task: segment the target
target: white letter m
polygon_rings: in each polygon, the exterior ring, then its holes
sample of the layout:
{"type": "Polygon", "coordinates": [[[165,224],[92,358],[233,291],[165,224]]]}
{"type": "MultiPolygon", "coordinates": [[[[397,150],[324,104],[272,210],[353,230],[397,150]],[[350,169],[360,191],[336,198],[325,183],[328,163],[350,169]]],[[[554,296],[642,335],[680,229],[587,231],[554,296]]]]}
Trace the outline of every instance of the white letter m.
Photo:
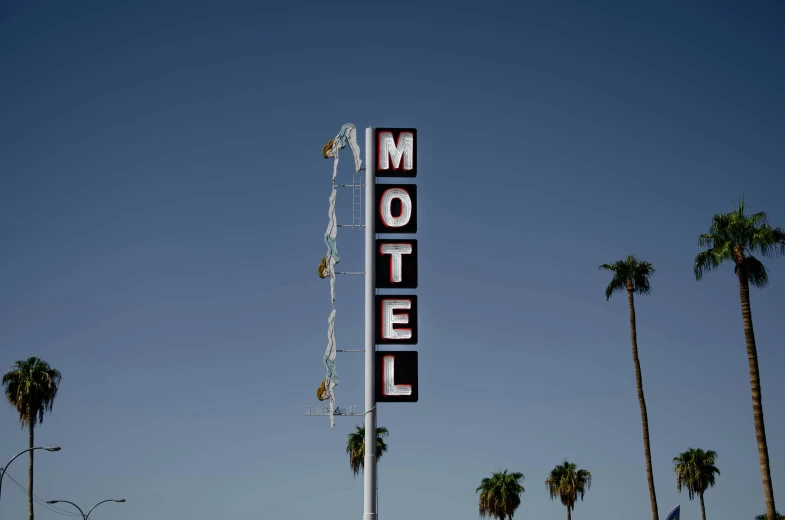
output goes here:
{"type": "Polygon", "coordinates": [[[381,132],[379,135],[379,170],[390,170],[390,159],[392,162],[394,171],[400,169],[401,163],[401,159],[403,159],[403,170],[413,170],[414,148],[414,137],[412,133],[408,132],[402,132],[399,136],[398,143],[396,143],[391,132],[381,132]]]}

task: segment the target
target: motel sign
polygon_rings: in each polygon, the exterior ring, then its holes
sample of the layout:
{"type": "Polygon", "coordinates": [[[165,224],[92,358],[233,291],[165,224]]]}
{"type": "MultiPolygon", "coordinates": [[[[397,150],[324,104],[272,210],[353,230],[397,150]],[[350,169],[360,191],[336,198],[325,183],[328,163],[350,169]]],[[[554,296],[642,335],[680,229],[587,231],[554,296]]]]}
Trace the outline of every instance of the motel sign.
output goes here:
{"type": "MultiPolygon", "coordinates": [[[[418,240],[411,238],[396,238],[395,235],[412,235],[417,233],[417,186],[413,183],[395,182],[391,184],[375,184],[375,233],[382,235],[393,235],[375,240],[375,276],[374,289],[416,289],[418,285],[418,240]]],[[[375,344],[379,346],[392,345],[416,345],[418,341],[418,311],[416,294],[399,294],[393,295],[375,294],[374,299],[374,318],[375,344]]],[[[394,351],[376,350],[375,355],[375,402],[418,402],[418,360],[416,351],[394,351]]],[[[371,170],[379,177],[412,179],[417,176],[417,129],[403,128],[375,128],[376,151],[375,164],[371,170]]]]}

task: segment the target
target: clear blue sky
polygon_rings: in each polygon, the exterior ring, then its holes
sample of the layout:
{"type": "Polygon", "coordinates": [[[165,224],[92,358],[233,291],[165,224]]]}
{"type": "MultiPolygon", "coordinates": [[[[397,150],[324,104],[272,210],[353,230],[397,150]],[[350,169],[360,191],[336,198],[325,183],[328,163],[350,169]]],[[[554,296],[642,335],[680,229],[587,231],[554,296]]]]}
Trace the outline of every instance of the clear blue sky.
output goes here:
{"type": "MultiPolygon", "coordinates": [[[[501,467],[526,474],[520,518],[564,519],[564,506],[549,500],[543,484],[549,470],[565,457],[592,472],[595,483],[574,518],[622,520],[650,515],[625,297],[603,299],[609,276],[596,267],[634,253],[656,265],[652,296],[637,299],[639,341],[660,513],[681,502],[683,519],[699,519],[700,506],[677,494],[671,458],[691,446],[717,450],[722,474],[706,496],[708,518],[750,519],[764,511],[737,284],[730,265],[697,284],[691,271],[699,235],[743,193],[751,210],[767,210],[775,225],[785,225],[785,6],[774,0],[744,2],[403,2],[110,1],[0,0],[0,366],[5,371],[18,359],[38,354],[64,373],[60,395],[36,438],[64,449],[37,457],[36,495],[91,504],[120,494],[129,502],[96,509],[95,520],[284,518],[295,520],[362,518],[362,479],[353,479],[345,452],[346,437],[358,420],[302,417],[322,377],[329,301],[328,282],[318,278],[332,169],[320,149],[347,121],[357,125],[362,147],[366,126],[417,127],[419,134],[420,289],[420,403],[380,406],[379,422],[390,429],[389,451],[380,462],[380,518],[475,520],[479,481],[501,467]]],[[[775,496],[785,511],[785,352],[782,336],[785,294],[785,258],[767,260],[772,286],[751,292],[775,496]]],[[[360,278],[337,281],[338,348],[358,348],[362,339],[362,287],[360,278]]],[[[338,354],[338,405],[363,405],[362,355],[338,354]]],[[[5,460],[28,444],[13,409],[0,407],[0,457],[5,460]]],[[[345,270],[362,270],[362,234],[341,230],[337,238],[345,270]]],[[[0,508],[4,520],[26,518],[26,497],[7,479],[0,508]]],[[[8,474],[25,484],[26,463],[17,460],[8,474]]],[[[343,152],[339,180],[352,178],[348,149],[343,152]]],[[[339,193],[339,219],[346,220],[350,200],[339,193]]],[[[37,520],[62,518],[37,506],[37,520]]]]}

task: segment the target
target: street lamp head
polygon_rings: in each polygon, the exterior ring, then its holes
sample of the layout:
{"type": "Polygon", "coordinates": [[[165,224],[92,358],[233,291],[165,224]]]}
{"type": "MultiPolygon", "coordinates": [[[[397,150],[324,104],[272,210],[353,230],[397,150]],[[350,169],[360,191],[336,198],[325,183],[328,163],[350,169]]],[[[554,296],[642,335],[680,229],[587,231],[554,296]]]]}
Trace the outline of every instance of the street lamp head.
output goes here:
{"type": "Polygon", "coordinates": [[[61,447],[57,446],[49,446],[43,448],[44,450],[52,452],[56,452],[61,450],[61,447]]]}
{"type": "Polygon", "coordinates": [[[126,502],[126,500],[122,498],[118,499],[116,499],[113,501],[120,503],[126,502]]]}
{"type": "Polygon", "coordinates": [[[55,504],[61,502],[58,500],[49,500],[48,499],[47,504],[55,504]]]}

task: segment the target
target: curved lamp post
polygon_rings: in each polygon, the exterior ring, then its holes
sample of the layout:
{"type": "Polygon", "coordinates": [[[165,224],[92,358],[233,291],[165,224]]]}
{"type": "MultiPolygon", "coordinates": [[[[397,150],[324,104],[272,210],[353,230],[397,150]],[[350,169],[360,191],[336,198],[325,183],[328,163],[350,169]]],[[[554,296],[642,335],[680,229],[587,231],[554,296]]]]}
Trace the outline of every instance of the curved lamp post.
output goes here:
{"type": "Polygon", "coordinates": [[[62,450],[59,446],[49,446],[45,447],[35,447],[26,449],[19,453],[10,460],[4,467],[0,467],[0,494],[2,490],[2,481],[8,466],[17,458],[25,453],[35,450],[42,449],[46,451],[50,451],[54,452],[62,450]]]}
{"type": "Polygon", "coordinates": [[[90,509],[86,515],[79,506],[72,502],[63,500],[51,500],[47,501],[48,504],[65,503],[69,504],[75,507],[80,512],[83,517],[83,520],[87,520],[92,512],[97,506],[107,502],[113,502],[122,503],[127,500],[120,498],[122,499],[110,499],[104,500],[98,503],[90,509]]]}

